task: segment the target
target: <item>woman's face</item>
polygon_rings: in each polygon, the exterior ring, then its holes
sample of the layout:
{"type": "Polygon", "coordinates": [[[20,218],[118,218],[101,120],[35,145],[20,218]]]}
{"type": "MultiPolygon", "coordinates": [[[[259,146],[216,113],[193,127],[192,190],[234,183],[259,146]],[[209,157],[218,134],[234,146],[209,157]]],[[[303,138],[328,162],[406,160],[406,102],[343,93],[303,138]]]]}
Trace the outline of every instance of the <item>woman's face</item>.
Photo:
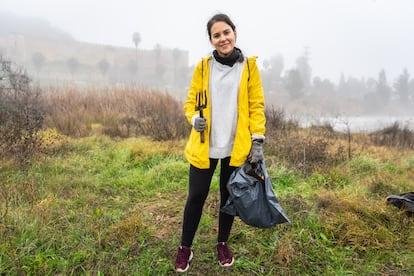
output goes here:
{"type": "Polygon", "coordinates": [[[212,25],[211,30],[211,36],[210,40],[211,44],[217,51],[220,56],[225,57],[229,56],[233,51],[235,44],[237,34],[231,27],[231,26],[224,22],[218,21],[212,25]]]}

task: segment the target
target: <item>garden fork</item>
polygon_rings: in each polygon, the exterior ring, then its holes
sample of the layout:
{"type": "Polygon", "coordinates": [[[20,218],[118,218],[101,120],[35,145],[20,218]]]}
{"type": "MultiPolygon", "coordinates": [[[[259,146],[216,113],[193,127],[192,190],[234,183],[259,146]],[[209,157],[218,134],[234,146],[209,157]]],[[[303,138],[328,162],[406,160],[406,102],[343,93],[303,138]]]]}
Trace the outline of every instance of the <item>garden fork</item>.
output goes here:
{"type": "MultiPolygon", "coordinates": [[[[207,99],[206,90],[203,91],[205,92],[198,92],[196,96],[196,102],[197,104],[195,108],[196,111],[199,111],[199,114],[200,118],[204,118],[203,113],[203,108],[204,110],[207,106],[207,99]]],[[[203,143],[205,142],[204,131],[201,131],[200,134],[200,142],[203,143]]]]}

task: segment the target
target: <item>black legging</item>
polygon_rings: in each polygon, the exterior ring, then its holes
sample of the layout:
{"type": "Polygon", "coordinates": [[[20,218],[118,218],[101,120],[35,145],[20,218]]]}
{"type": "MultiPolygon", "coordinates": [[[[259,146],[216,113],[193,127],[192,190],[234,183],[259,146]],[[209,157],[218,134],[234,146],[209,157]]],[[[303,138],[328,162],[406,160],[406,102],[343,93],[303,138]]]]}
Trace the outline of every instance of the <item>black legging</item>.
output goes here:
{"type": "MultiPolygon", "coordinates": [[[[199,224],[204,203],[208,195],[212,178],[218,162],[218,159],[210,159],[210,169],[200,169],[190,165],[189,180],[189,193],[184,211],[184,215],[182,232],[181,245],[190,247],[192,244],[194,236],[199,224]]],[[[229,194],[226,185],[231,174],[236,168],[236,167],[229,166],[230,157],[221,159],[220,176],[220,207],[224,206],[229,196],[229,194]]],[[[218,242],[227,242],[233,223],[234,217],[220,211],[219,214],[219,219],[218,242]]]]}

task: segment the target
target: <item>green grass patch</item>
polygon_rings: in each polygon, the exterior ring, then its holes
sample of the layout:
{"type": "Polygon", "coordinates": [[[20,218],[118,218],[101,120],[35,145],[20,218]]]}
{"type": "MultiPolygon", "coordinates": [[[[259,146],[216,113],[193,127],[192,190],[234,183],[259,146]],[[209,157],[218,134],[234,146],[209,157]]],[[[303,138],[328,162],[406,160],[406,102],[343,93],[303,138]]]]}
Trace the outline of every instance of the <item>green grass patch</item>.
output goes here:
{"type": "MultiPolygon", "coordinates": [[[[0,164],[1,189],[0,214],[0,274],[21,275],[172,275],[175,256],[181,233],[182,217],[187,192],[189,163],[183,158],[184,141],[156,142],[146,138],[115,140],[100,135],[91,137],[65,140],[39,159],[27,173],[23,174],[9,161],[0,164]]],[[[218,266],[215,252],[219,207],[219,167],[215,173],[193,247],[195,256],[189,274],[200,275],[411,275],[414,265],[414,225],[413,218],[393,207],[385,204],[385,197],[390,194],[414,190],[412,158],[399,162],[381,161],[368,156],[358,156],[321,171],[315,171],[305,178],[302,173],[275,162],[268,169],[275,192],[292,223],[280,225],[269,229],[259,229],[245,225],[236,217],[229,244],[237,260],[233,268],[224,270],[218,266]]]]}

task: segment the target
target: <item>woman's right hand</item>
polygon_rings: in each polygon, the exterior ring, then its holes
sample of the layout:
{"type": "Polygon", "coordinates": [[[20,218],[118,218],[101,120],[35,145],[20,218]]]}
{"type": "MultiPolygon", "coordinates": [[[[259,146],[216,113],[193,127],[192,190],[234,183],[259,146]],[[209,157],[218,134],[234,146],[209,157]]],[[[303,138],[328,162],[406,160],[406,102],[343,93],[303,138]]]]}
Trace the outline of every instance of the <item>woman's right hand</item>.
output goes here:
{"type": "Polygon", "coordinates": [[[206,120],[205,118],[197,117],[196,119],[195,117],[194,123],[194,127],[196,131],[201,132],[205,130],[207,126],[206,120]]]}

